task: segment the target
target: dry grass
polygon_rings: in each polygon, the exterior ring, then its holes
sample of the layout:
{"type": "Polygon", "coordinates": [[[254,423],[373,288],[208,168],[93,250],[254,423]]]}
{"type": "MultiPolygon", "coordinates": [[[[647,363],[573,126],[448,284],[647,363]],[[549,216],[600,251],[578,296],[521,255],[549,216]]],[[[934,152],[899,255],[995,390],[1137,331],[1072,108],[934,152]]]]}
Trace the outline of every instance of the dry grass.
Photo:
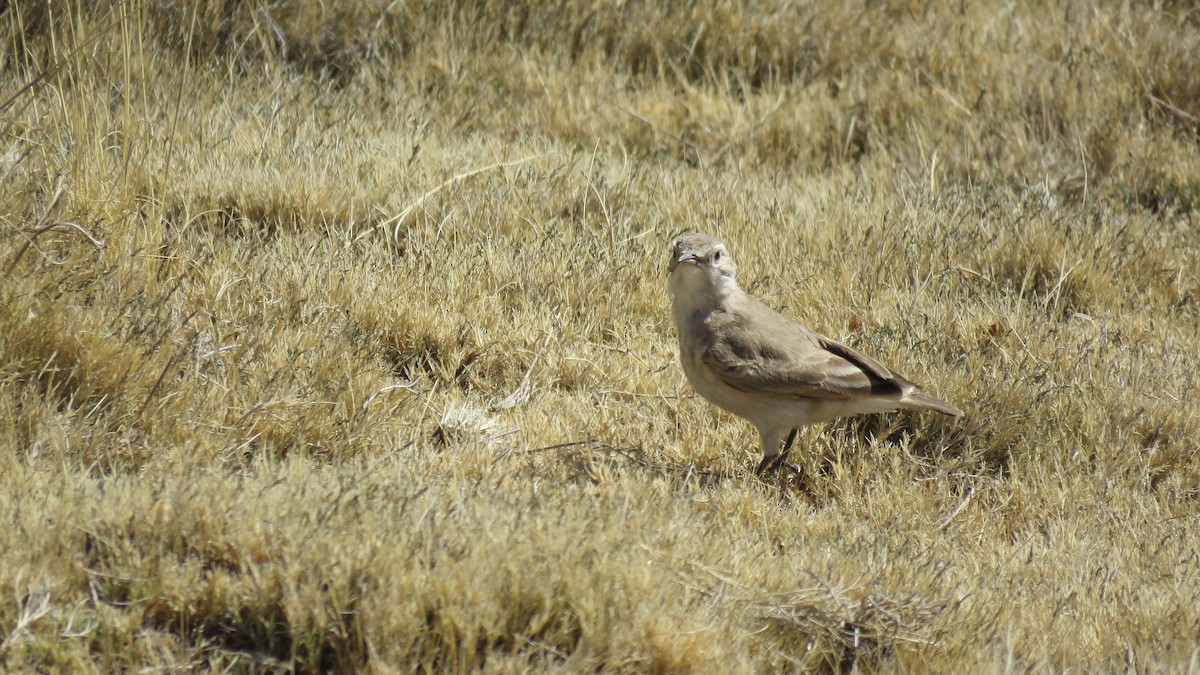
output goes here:
{"type": "Polygon", "coordinates": [[[0,668],[8,670],[587,670],[749,672],[776,670],[1200,670],[1200,408],[1195,404],[1200,353],[1200,16],[1190,3],[821,3],[338,3],[44,0],[0,4],[0,272],[0,668]],[[727,238],[753,291],[810,326],[861,347],[968,411],[960,423],[907,413],[847,421],[807,434],[800,453],[809,484],[753,479],[757,440],[750,428],[695,397],[677,367],[664,287],[666,245],[682,229],[710,230],[727,238]]]}

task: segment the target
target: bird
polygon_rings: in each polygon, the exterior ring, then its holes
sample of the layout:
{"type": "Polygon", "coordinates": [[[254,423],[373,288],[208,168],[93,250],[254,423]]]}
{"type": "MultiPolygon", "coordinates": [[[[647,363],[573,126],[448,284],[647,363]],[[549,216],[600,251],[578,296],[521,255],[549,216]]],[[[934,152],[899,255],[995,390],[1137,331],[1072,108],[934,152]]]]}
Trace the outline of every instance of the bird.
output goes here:
{"type": "Polygon", "coordinates": [[[886,412],[902,408],[928,410],[954,417],[964,414],[957,406],[924,393],[918,386],[875,359],[841,343],[803,327],[744,291],[736,281],[737,264],[722,241],[704,233],[689,233],[676,238],[668,265],[668,291],[671,297],[673,322],[678,334],[681,366],[692,388],[711,403],[751,422],[759,433],[764,457],[756,469],[757,476],[784,465],[800,428],[848,416],[886,412]]]}

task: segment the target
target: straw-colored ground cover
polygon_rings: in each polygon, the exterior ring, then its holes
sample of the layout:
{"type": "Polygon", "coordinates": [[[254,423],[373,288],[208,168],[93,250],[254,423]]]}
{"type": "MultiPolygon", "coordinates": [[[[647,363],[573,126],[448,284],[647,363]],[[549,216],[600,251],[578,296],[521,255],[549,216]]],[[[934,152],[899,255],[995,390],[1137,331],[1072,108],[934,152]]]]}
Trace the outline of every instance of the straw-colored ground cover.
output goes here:
{"type": "Polygon", "coordinates": [[[387,3],[41,0],[0,5],[0,592],[0,668],[8,670],[348,670],[761,672],[775,670],[1200,670],[1200,406],[1196,405],[1200,342],[1200,15],[1191,3],[1023,2],[387,3]],[[693,394],[678,367],[664,281],[669,240],[689,228],[721,234],[737,257],[744,286],[803,323],[877,357],[967,412],[960,421],[902,412],[808,430],[795,454],[809,480],[756,480],[757,434],[693,394]]]}

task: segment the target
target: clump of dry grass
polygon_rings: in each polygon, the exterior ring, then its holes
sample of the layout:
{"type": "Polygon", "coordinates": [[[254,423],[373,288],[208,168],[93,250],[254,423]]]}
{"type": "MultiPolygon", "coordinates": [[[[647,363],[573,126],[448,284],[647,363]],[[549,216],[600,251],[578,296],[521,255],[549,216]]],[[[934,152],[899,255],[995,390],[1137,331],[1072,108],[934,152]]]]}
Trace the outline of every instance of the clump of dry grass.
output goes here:
{"type": "Polygon", "coordinates": [[[14,670],[209,669],[571,671],[1196,669],[1200,570],[1195,532],[1200,494],[1196,378],[1200,351],[1196,227],[1200,169],[1196,12],[1184,3],[1152,7],[976,2],[968,6],[695,2],[612,7],[546,3],[81,3],[53,0],[4,6],[0,106],[0,512],[1,666],[14,670]],[[908,414],[848,420],[806,434],[797,453],[807,480],[760,483],[750,475],[757,443],[746,426],[694,397],[677,369],[663,286],[666,242],[684,228],[719,232],[738,254],[743,281],[774,307],[880,358],[968,411],[961,423],[908,414]]]}

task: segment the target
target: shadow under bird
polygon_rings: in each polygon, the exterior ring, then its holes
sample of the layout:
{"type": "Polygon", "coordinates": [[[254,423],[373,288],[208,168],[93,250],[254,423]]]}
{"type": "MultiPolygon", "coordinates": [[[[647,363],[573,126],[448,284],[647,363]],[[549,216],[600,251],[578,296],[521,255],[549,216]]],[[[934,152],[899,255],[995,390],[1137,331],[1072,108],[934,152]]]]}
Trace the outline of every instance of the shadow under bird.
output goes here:
{"type": "Polygon", "coordinates": [[[929,410],[952,416],[963,414],[956,406],[923,393],[916,385],[868,355],[800,326],[742,290],[736,282],[736,264],[723,243],[712,236],[693,232],[676,239],[668,267],[673,320],[679,336],[681,365],[692,387],[708,401],[751,422],[760,433],[763,457],[755,472],[760,475],[783,464],[801,426],[831,421],[839,417],[885,412],[903,408],[929,410]]]}

